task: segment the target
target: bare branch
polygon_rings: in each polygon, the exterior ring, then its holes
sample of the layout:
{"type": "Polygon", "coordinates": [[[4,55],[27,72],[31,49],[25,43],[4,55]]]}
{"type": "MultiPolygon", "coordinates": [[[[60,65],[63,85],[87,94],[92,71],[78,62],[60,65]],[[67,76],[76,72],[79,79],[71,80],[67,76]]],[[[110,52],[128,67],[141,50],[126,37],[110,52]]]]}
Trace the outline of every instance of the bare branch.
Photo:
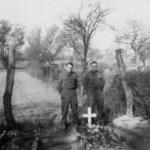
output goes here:
{"type": "MultiPolygon", "coordinates": [[[[99,26],[100,24],[104,24],[104,22],[105,16],[109,14],[109,9],[102,9],[102,7],[100,3],[96,5],[90,11],[85,18],[80,16],[82,15],[80,13],[79,11],[79,15],[72,15],[69,19],[64,22],[64,30],[67,32],[73,34],[71,35],[76,35],[82,42],[84,47],[83,50],[83,56],[84,64],[83,73],[86,69],[87,63],[87,54],[89,50],[90,45],[90,41],[92,37],[92,36],[99,26]]],[[[77,49],[75,47],[75,49],[79,55],[81,55],[77,49]]]]}

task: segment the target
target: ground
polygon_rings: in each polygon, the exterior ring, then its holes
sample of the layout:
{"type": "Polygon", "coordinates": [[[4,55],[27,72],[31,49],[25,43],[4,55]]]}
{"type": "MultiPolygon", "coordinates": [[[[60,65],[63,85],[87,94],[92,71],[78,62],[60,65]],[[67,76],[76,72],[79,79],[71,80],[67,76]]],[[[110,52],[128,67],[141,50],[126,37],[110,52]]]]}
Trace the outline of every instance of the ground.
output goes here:
{"type": "MultiPolygon", "coordinates": [[[[15,75],[14,89],[13,93],[12,100],[13,111],[16,118],[21,117],[21,115],[25,116],[30,116],[30,109],[32,114],[33,114],[33,111],[35,108],[38,114],[45,112],[49,112],[50,113],[54,111],[60,104],[60,97],[56,90],[55,89],[51,87],[51,85],[43,83],[43,82],[36,78],[34,78],[25,72],[21,71],[17,71],[15,75]]],[[[2,101],[2,97],[4,92],[5,82],[5,72],[0,72],[0,107],[1,109],[3,104],[2,101]]]]}
{"type": "MultiPolygon", "coordinates": [[[[72,131],[72,129],[66,134],[56,128],[58,127],[52,124],[54,120],[57,124],[60,116],[60,97],[56,89],[55,84],[45,83],[38,79],[29,75],[29,74],[23,71],[17,71],[15,75],[15,79],[14,90],[12,100],[13,112],[16,120],[20,122],[30,121],[34,124],[33,129],[41,128],[40,135],[42,139],[45,146],[42,150],[50,150],[48,149],[55,150],[64,149],[64,150],[68,149],[73,150],[88,150],[86,149],[95,150],[119,150],[118,146],[114,148],[105,148],[101,145],[107,145],[112,140],[111,134],[113,133],[108,133],[103,130],[107,130],[111,132],[109,126],[104,129],[100,127],[98,131],[96,126],[93,131],[88,131],[84,126],[80,128],[81,132],[72,131]],[[91,148],[91,142],[95,144],[95,148],[91,148]],[[62,141],[66,144],[61,145],[62,141]],[[52,147],[52,143],[56,143],[53,145],[52,147]],[[86,140],[83,138],[86,137],[86,140]],[[80,137],[80,139],[77,138],[80,137]]],[[[0,72],[0,117],[0,121],[3,122],[4,118],[2,106],[2,98],[4,90],[5,84],[5,78],[6,72],[0,72]]],[[[143,140],[149,143],[150,139],[146,137],[146,140],[143,138],[137,144],[138,149],[144,143],[143,140]]],[[[116,141],[111,143],[113,145],[117,143],[119,146],[124,147],[124,150],[129,150],[130,148],[120,142],[119,145],[116,141]]],[[[150,130],[145,130],[145,134],[148,135],[150,132],[150,130]]],[[[116,134],[120,134],[120,130],[117,130],[116,134]]],[[[29,125],[28,129],[31,127],[29,125]]],[[[149,150],[145,149],[141,148],[144,150],[149,150]]]]}

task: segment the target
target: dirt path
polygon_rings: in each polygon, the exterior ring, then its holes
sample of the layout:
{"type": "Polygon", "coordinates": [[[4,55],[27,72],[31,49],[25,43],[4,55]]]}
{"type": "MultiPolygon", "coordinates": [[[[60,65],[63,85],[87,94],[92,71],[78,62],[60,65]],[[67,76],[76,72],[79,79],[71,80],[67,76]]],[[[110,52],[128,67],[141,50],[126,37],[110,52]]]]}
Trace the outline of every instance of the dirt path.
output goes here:
{"type": "MultiPolygon", "coordinates": [[[[49,85],[48,85],[37,79],[31,76],[25,72],[21,71],[17,71],[15,75],[14,91],[13,92],[12,101],[13,109],[15,114],[19,113],[19,115],[24,114],[25,114],[28,116],[30,116],[29,111],[30,113],[30,109],[34,110],[35,108],[38,113],[40,113],[43,111],[47,111],[50,110],[50,112],[55,111],[56,107],[59,105],[60,101],[60,97],[56,90],[49,85]],[[20,114],[19,112],[20,110],[20,114]]],[[[0,108],[2,111],[2,105],[3,107],[2,101],[5,85],[5,79],[6,73],[4,72],[0,72],[0,108]]]]}
{"type": "MultiPolygon", "coordinates": [[[[45,119],[47,122],[47,118],[50,118],[50,115],[53,115],[54,112],[59,112],[60,104],[60,97],[56,90],[50,85],[48,85],[37,79],[22,71],[17,71],[15,75],[15,79],[14,90],[12,100],[13,112],[16,119],[20,119],[25,118],[28,120],[32,120],[37,119],[34,117],[45,119]]],[[[143,135],[145,135],[145,138],[141,138],[139,141],[135,141],[137,142],[137,149],[135,150],[149,150],[150,146],[150,138],[149,136],[150,130],[149,128],[144,132],[143,130],[143,135]]],[[[6,73],[4,72],[0,72],[0,121],[5,117],[2,117],[3,113],[2,106],[2,99],[4,91],[5,85],[5,79],[6,73]]],[[[54,147],[54,150],[56,150],[60,149],[59,144],[58,146],[54,147]]],[[[50,130],[48,129],[44,135],[47,133],[47,135],[52,134],[47,132],[50,130]]],[[[50,139],[47,139],[46,146],[50,141],[50,139]]],[[[78,148],[72,148],[72,150],[76,149],[78,148]]],[[[63,149],[63,148],[61,145],[61,149],[63,149]]],[[[42,123],[44,122],[42,119],[42,123]]],[[[66,149],[65,145],[64,149],[66,149]]]]}

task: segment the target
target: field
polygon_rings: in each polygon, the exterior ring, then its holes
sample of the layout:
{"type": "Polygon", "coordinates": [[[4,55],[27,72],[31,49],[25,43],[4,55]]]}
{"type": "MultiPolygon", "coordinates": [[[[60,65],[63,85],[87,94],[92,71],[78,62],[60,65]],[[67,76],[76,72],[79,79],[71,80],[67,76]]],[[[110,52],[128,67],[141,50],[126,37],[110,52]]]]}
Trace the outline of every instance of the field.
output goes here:
{"type": "MultiPolygon", "coordinates": [[[[73,134],[75,133],[65,135],[59,131],[55,125],[54,123],[52,126],[51,122],[54,115],[55,114],[58,116],[56,120],[57,122],[60,118],[60,96],[56,90],[56,82],[54,83],[46,83],[34,77],[33,77],[26,72],[24,71],[17,70],[15,76],[14,89],[13,93],[12,100],[13,113],[16,121],[21,122],[26,123],[26,121],[30,121],[34,123],[34,127],[32,126],[33,128],[37,127],[37,121],[38,119],[38,127],[41,128],[40,131],[40,136],[45,147],[41,149],[46,150],[55,150],[64,149],[76,150],[83,146],[84,145],[82,141],[79,142],[79,141],[72,144],[68,144],[60,145],[62,144],[57,144],[53,146],[51,145],[54,138],[59,141],[59,137],[62,140],[67,140],[68,142],[75,139],[74,138],[77,136],[73,134]]],[[[121,148],[120,147],[126,150],[132,150],[125,144],[123,145],[122,141],[117,141],[114,142],[112,138],[108,137],[104,137],[107,139],[102,139],[104,135],[103,134],[105,133],[102,128],[97,134],[94,135],[99,135],[99,140],[95,143],[98,148],[92,150],[105,149],[98,144],[107,146],[106,147],[112,143],[109,142],[115,143],[114,148],[110,148],[111,150],[115,150],[115,146],[119,150],[121,148]],[[108,144],[100,143],[104,141],[108,144]]],[[[4,122],[3,103],[3,95],[5,87],[5,82],[6,72],[0,70],[0,122],[4,122]]],[[[136,141],[136,150],[144,149],[148,150],[150,146],[149,143],[150,140],[149,135],[150,130],[145,130],[147,131],[142,133],[140,140],[136,141]],[[139,146],[141,148],[139,149],[138,148],[139,146]]],[[[81,105],[81,98],[84,98],[79,96],[78,98],[79,102],[79,105],[81,105]]],[[[88,141],[85,145],[90,146],[89,142],[88,141]]],[[[96,141],[95,136],[91,135],[90,135],[91,139],[93,136],[96,141]]],[[[84,109],[84,107],[83,106],[82,109],[82,113],[84,109]]],[[[89,138],[88,134],[86,138],[89,138]]],[[[30,128],[27,124],[28,129],[30,128]]],[[[110,132],[110,136],[113,134],[111,133],[110,132]]],[[[138,129],[138,134],[140,130],[138,129]]],[[[86,135],[85,133],[83,132],[85,136],[86,135]]],[[[106,149],[109,150],[109,148],[106,149]]]]}
{"type": "MultiPolygon", "coordinates": [[[[51,85],[43,83],[43,82],[31,76],[27,73],[23,71],[16,71],[15,77],[14,88],[12,99],[13,112],[16,119],[20,119],[24,118],[33,119],[33,117],[37,117],[43,114],[43,113],[47,113],[47,115],[51,115],[52,112],[56,111],[56,108],[58,108],[60,103],[60,97],[55,88],[54,86],[52,89],[51,85]]],[[[0,71],[0,105],[1,119],[3,119],[4,118],[3,113],[3,102],[2,104],[3,99],[2,99],[5,87],[5,78],[6,74],[4,71],[0,71]]]]}

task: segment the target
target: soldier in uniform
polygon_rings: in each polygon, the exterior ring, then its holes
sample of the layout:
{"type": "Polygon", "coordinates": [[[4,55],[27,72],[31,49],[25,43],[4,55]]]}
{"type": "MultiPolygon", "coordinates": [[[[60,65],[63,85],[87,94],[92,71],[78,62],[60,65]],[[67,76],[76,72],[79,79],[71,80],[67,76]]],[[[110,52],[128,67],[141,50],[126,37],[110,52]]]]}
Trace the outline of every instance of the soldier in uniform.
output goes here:
{"type": "Polygon", "coordinates": [[[61,96],[61,105],[62,117],[60,122],[62,129],[66,129],[67,125],[67,117],[69,105],[71,106],[72,113],[73,117],[73,122],[74,124],[78,124],[78,107],[77,94],[76,90],[78,86],[77,74],[71,70],[73,70],[73,63],[69,62],[65,64],[65,70],[60,76],[60,78],[57,85],[57,89],[61,96]]]}
{"type": "Polygon", "coordinates": [[[98,123],[100,123],[100,119],[102,122],[103,118],[104,101],[103,93],[103,89],[105,84],[104,76],[103,78],[103,73],[98,71],[98,63],[95,61],[94,61],[90,63],[91,70],[85,75],[83,83],[84,93],[88,94],[87,95],[87,103],[88,107],[91,107],[93,113],[97,111],[96,110],[95,108],[97,108],[97,109],[98,115],[97,113],[98,119],[98,123]]]}

